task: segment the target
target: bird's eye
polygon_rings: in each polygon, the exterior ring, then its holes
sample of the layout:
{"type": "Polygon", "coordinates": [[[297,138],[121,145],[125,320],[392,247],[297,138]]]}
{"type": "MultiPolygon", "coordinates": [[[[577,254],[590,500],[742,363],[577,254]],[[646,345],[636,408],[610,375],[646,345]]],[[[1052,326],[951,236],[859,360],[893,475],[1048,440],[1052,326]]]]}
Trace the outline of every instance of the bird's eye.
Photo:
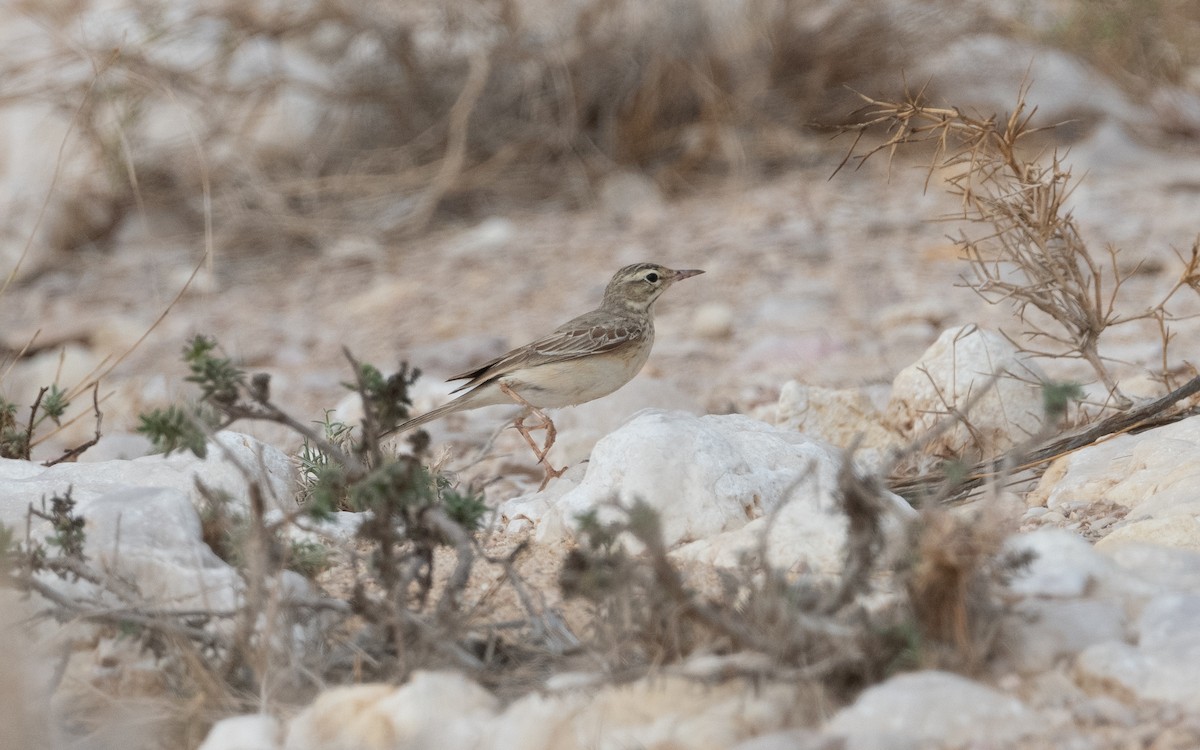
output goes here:
{"type": "Polygon", "coordinates": [[[655,272],[650,272],[645,276],[645,280],[651,283],[657,283],[660,278],[659,274],[655,272]]]}

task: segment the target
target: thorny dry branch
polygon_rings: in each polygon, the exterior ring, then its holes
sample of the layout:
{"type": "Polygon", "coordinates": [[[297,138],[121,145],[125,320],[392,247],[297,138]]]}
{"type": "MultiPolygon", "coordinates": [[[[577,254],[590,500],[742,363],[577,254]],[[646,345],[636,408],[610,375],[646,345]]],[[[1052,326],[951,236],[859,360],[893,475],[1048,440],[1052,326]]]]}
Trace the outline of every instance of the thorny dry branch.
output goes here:
{"type": "Polygon", "coordinates": [[[1027,341],[1017,345],[1038,356],[1075,356],[1088,362],[1118,408],[1127,408],[1133,403],[1121,392],[1098,346],[1105,329],[1137,320],[1156,320],[1162,332],[1164,352],[1170,340],[1165,324],[1174,318],[1166,306],[1184,286],[1200,292],[1200,236],[1187,257],[1177,253],[1183,265],[1177,283],[1151,306],[1128,313],[1117,311],[1118,293],[1130,274],[1122,274],[1117,265],[1117,249],[1109,246],[1105,263],[1097,260],[1087,246],[1067,205],[1075,183],[1070,170],[1056,152],[1027,159],[1022,140],[1044,129],[1030,126],[1036,110],[1026,107],[1027,84],[1020,89],[1016,106],[1006,119],[972,117],[955,108],[937,108],[924,103],[923,90],[897,103],[864,97],[864,121],[848,129],[859,133],[838,170],[854,158],[860,165],[875,154],[886,151],[890,160],[901,146],[917,143],[934,144],[925,185],[938,173],[944,175],[947,190],[961,200],[961,213],[947,218],[987,228],[979,237],[960,231],[956,240],[970,269],[964,282],[991,303],[1008,302],[1024,326],[1027,341]],[[854,152],[869,127],[885,126],[889,136],[857,157],[854,152]],[[1051,351],[1036,351],[1029,347],[1040,340],[1057,347],[1051,351]]]}

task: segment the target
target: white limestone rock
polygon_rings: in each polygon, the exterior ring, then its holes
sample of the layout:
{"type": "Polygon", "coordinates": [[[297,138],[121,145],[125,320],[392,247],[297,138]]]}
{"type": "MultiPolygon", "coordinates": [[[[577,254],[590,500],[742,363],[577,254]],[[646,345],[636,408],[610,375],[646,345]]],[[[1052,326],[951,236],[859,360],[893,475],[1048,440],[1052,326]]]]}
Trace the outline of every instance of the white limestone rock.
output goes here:
{"type": "Polygon", "coordinates": [[[1111,545],[1132,542],[1142,541],[1173,548],[1200,551],[1200,519],[1195,516],[1173,513],[1168,516],[1129,521],[1119,524],[1105,537],[1099,540],[1096,546],[1102,550],[1111,545]]]}
{"type": "MultiPolygon", "coordinates": [[[[120,190],[105,169],[104,155],[95,140],[79,137],[72,121],[72,112],[29,96],[23,101],[0,108],[0,206],[6,218],[0,230],[0,267],[6,275],[12,271],[21,279],[45,269],[56,251],[66,250],[95,236],[117,216],[120,190]]],[[[16,20],[24,14],[9,14],[0,28],[0,41],[6,51],[12,49],[14,33],[44,38],[45,32],[32,18],[16,20]]],[[[46,69],[47,78],[38,82],[43,91],[54,85],[48,77],[59,78],[46,69]]],[[[64,69],[76,67],[63,62],[64,69]]]]}
{"type": "Polygon", "coordinates": [[[294,468],[289,457],[280,450],[246,435],[222,431],[209,443],[207,457],[201,460],[188,452],[178,452],[170,456],[152,455],[129,460],[116,460],[87,463],[67,463],[46,467],[38,463],[0,458],[0,522],[23,527],[27,507],[31,504],[39,508],[41,501],[70,488],[75,501],[81,503],[118,490],[133,488],[168,488],[184,494],[198,508],[206,502],[196,485],[197,478],[207,487],[230,498],[230,512],[245,514],[249,503],[248,484],[240,466],[258,483],[269,506],[284,512],[294,510],[294,468]]]}
{"type": "Polygon", "coordinates": [[[551,414],[559,433],[550,455],[552,465],[574,465],[587,460],[598,440],[618,429],[635,415],[646,409],[680,411],[696,415],[703,413],[703,408],[696,400],[668,381],[642,375],[607,397],[574,407],[557,410],[551,414]]]}
{"type": "Polygon", "coordinates": [[[1030,598],[1016,604],[1003,620],[1001,627],[1002,646],[999,662],[1022,674],[1038,674],[1061,659],[1072,657],[1094,644],[1123,642],[1126,636],[1126,616],[1120,600],[1090,598],[1048,599],[1030,598]]]}
{"type": "MultiPolygon", "coordinates": [[[[238,572],[215,554],[202,538],[199,506],[203,501],[197,482],[229,497],[229,512],[246,514],[248,505],[247,479],[235,461],[261,486],[265,497],[276,504],[275,515],[295,509],[291,488],[292,465],[284,453],[238,433],[221,433],[210,443],[207,460],[184,454],[92,463],[69,463],[47,467],[31,462],[0,459],[0,521],[23,529],[28,506],[41,507],[44,500],[70,491],[77,515],[85,520],[84,554],[91,567],[127,584],[146,608],[227,611],[241,605],[244,583],[238,572]]],[[[84,580],[63,580],[49,573],[39,574],[46,584],[69,596],[105,601],[121,607],[128,604],[84,580]]],[[[310,618],[305,622],[271,629],[277,646],[284,649],[307,640],[322,626],[322,618],[310,618]]],[[[269,585],[282,596],[310,594],[306,580],[287,570],[269,585]]],[[[33,518],[30,524],[31,538],[40,542],[52,533],[48,520],[33,518]]]]}
{"type": "MultiPolygon", "coordinates": [[[[721,565],[738,565],[743,552],[758,550],[761,531],[770,526],[769,551],[772,564],[786,568],[801,564],[823,570],[840,570],[846,526],[834,491],[841,458],[839,451],[806,435],[776,428],[741,415],[712,415],[697,417],[685,413],[646,411],[596,444],[581,484],[564,492],[521,497],[499,507],[501,521],[537,524],[537,540],[550,543],[568,536],[580,515],[596,510],[604,518],[618,512],[611,503],[615,498],[626,504],[640,500],[659,512],[665,544],[683,558],[708,561],[721,565]],[[766,517],[779,506],[781,510],[773,521],[766,517]]],[[[915,514],[899,497],[891,496],[889,527],[898,538],[902,520],[915,514]]]]}
{"type": "Polygon", "coordinates": [[[1003,746],[1035,731],[1039,724],[1032,712],[1017,699],[958,675],[939,671],[925,671],[898,675],[865,691],[854,703],[838,712],[825,727],[826,733],[844,736],[846,750],[916,750],[920,748],[982,744],[1003,746]]]}
{"type": "Polygon", "coordinates": [[[1087,541],[1073,532],[1052,528],[1045,528],[1009,538],[1005,544],[1005,552],[1012,554],[1027,552],[1033,555],[1029,563],[1013,575],[1008,587],[1014,594],[1025,597],[1079,598],[1086,595],[1095,582],[1113,576],[1115,566],[1112,561],[1096,551],[1087,541]]]}
{"type": "Polygon", "coordinates": [[[1191,711],[1200,710],[1200,683],[1195,678],[1200,672],[1200,595],[1193,593],[1180,594],[1165,594],[1150,601],[1146,606],[1137,624],[1137,645],[1120,642],[1104,642],[1086,649],[1076,660],[1076,678],[1083,686],[1117,691],[1144,700],[1172,703],[1191,711]]]}
{"type": "Polygon", "coordinates": [[[1036,489],[1027,497],[1027,504],[1057,509],[1085,506],[1101,502],[1130,509],[1125,517],[1111,526],[1110,533],[1096,544],[1101,551],[1110,546],[1136,542],[1144,542],[1190,550],[1200,549],[1200,419],[1192,418],[1134,435],[1120,435],[1057,459],[1047,470],[1036,489]]]}
{"type": "Polygon", "coordinates": [[[1110,544],[1097,544],[1096,549],[1117,565],[1125,581],[1125,587],[1140,594],[1146,599],[1162,593],[1179,593],[1200,591],[1200,552],[1175,548],[1143,542],[1127,541],[1110,544]]]}
{"type": "Polygon", "coordinates": [[[1134,608],[1127,594],[1140,588],[1110,559],[1097,551],[1085,540],[1071,531],[1046,528],[1012,537],[1005,542],[1007,554],[1032,553],[1031,562],[1014,573],[1008,585],[1009,592],[1019,598],[1001,622],[1002,661],[1015,671],[1026,674],[1037,674],[1060,659],[1070,657],[1095,644],[1123,640],[1126,635],[1127,612],[1134,608]]]}
{"type": "Polygon", "coordinates": [[[1200,417],[1192,417],[1181,421],[1134,435],[1120,435],[1073,452],[1054,461],[1028,499],[1029,505],[1043,505],[1053,510],[1069,503],[1092,503],[1100,500],[1134,509],[1127,521],[1167,514],[1192,514],[1200,512],[1200,495],[1196,491],[1200,484],[1200,417]]]}
{"type": "Polygon", "coordinates": [[[701,305],[692,316],[691,327],[692,333],[700,337],[713,340],[724,340],[732,336],[737,318],[735,310],[732,306],[722,302],[711,301],[701,305]]]}
{"type": "Polygon", "coordinates": [[[528,693],[501,710],[499,700],[483,688],[458,673],[417,671],[403,686],[375,684],[330,688],[288,723],[283,750],[393,750],[398,747],[446,750],[583,750],[600,747],[686,747],[695,750],[723,750],[751,737],[783,729],[800,695],[799,687],[782,684],[752,685],[744,680],[727,680],[710,684],[682,677],[661,675],[626,684],[610,684],[605,680],[574,688],[528,693]]]}
{"type": "Polygon", "coordinates": [[[166,609],[229,611],[239,605],[243,582],[235,569],[220,559],[202,539],[199,515],[187,496],[175,488],[130,487],[117,490],[79,503],[76,510],[86,521],[85,554],[94,565],[113,572],[134,583],[148,606],[166,609]]]}
{"type": "Polygon", "coordinates": [[[964,412],[972,430],[959,422],[936,438],[926,449],[930,454],[970,460],[1002,453],[1025,440],[1040,429],[1043,409],[1040,385],[1046,378],[1037,366],[1001,335],[973,326],[964,326],[944,331],[917,362],[903,369],[894,379],[891,396],[886,412],[885,425],[908,440],[918,438],[946,419],[952,410],[964,412]]]}
{"type": "Polygon", "coordinates": [[[847,448],[856,443],[860,449],[880,453],[902,445],[905,441],[901,436],[884,426],[882,414],[864,391],[852,389],[832,389],[805,385],[793,380],[785,383],[781,390],[776,410],[776,425],[800,431],[843,448],[847,448]]]}
{"type": "Polygon", "coordinates": [[[488,734],[488,724],[497,712],[500,703],[488,691],[459,673],[418,671],[402,686],[371,684],[332,688],[320,694],[312,704],[290,721],[283,746],[284,750],[393,750],[398,747],[450,750],[476,750],[488,734]]]}
{"type": "Polygon", "coordinates": [[[277,719],[267,714],[253,714],[225,718],[213,725],[199,750],[276,750],[280,747],[281,727],[277,719]]]}
{"type": "Polygon", "coordinates": [[[836,750],[839,746],[835,740],[809,729],[792,729],[778,732],[767,733],[739,743],[729,750],[836,750]]]}
{"type": "Polygon", "coordinates": [[[622,685],[605,685],[595,690],[580,690],[548,695],[530,694],[514,702],[493,725],[481,750],[506,750],[511,747],[526,750],[587,750],[591,748],[688,748],[692,750],[724,750],[749,737],[782,729],[800,694],[795,686],[768,683],[754,687],[744,680],[730,680],[710,684],[676,676],[657,676],[622,685]]]}

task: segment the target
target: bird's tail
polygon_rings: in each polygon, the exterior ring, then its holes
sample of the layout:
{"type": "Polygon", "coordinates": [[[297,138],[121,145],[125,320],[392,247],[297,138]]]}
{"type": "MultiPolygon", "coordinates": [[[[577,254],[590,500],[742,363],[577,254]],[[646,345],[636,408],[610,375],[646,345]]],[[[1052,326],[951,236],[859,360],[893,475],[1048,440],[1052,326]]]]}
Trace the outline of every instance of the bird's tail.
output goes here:
{"type": "Polygon", "coordinates": [[[433,409],[417,417],[413,418],[382,434],[381,437],[392,434],[403,433],[438,419],[449,414],[469,406],[470,397],[474,394],[469,392],[449,402],[433,409]]]}

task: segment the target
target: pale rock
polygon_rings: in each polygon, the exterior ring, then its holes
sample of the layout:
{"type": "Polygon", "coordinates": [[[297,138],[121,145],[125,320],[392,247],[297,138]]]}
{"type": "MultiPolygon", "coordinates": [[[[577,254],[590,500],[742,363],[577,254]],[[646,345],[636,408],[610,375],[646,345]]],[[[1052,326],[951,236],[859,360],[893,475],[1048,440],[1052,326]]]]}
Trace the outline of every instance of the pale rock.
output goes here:
{"type": "Polygon", "coordinates": [[[207,457],[201,460],[188,452],[178,452],[170,456],[154,455],[128,460],[116,460],[91,463],[61,463],[48,468],[36,463],[0,458],[0,523],[23,526],[28,504],[38,506],[42,500],[70,489],[76,502],[84,502],[108,493],[127,488],[170,488],[182,493],[198,508],[208,503],[195,484],[198,477],[208,489],[229,497],[230,512],[245,514],[250,504],[246,472],[261,488],[268,506],[285,512],[294,509],[294,468],[289,457],[278,449],[242,434],[226,431],[217,434],[209,443],[207,457]]]}
{"type": "Polygon", "coordinates": [[[207,268],[194,269],[186,267],[179,267],[167,273],[166,286],[173,289],[178,289],[180,293],[190,297],[210,297],[225,289],[225,284],[219,275],[207,268]]]}
{"type": "Polygon", "coordinates": [[[1200,638],[1200,593],[1169,593],[1156,598],[1149,603],[1143,610],[1137,626],[1138,644],[1144,648],[1164,648],[1176,645],[1186,645],[1200,638]]]}
{"type": "Polygon", "coordinates": [[[1134,435],[1118,435],[1098,444],[1088,446],[1055,460],[1027,499],[1028,505],[1044,505],[1052,509],[1073,503],[1088,504],[1103,501],[1132,509],[1124,521],[1126,525],[1148,518],[1194,517],[1200,510],[1200,418],[1193,417],[1134,435]]]}
{"type": "Polygon", "coordinates": [[[1035,506],[1026,509],[1023,513],[1021,519],[1022,523],[1038,520],[1045,516],[1049,511],[1046,507],[1035,506]]]}
{"type": "Polygon", "coordinates": [[[1137,711],[1132,707],[1110,696],[1101,695],[1082,700],[1073,707],[1072,714],[1075,721],[1089,725],[1106,725],[1124,727],[1134,727],[1138,721],[1137,711]]]}
{"type": "Polygon", "coordinates": [[[153,443],[142,434],[123,432],[104,432],[100,440],[93,446],[80,455],[78,461],[82,463],[97,463],[116,460],[129,460],[153,454],[153,443]]]}
{"type": "Polygon", "coordinates": [[[883,425],[883,414],[876,408],[867,394],[860,390],[850,389],[831,389],[805,385],[793,380],[784,384],[781,390],[776,413],[776,424],[787,429],[794,429],[843,448],[856,444],[859,448],[886,451],[903,445],[903,439],[883,425]]]}
{"type": "Polygon", "coordinates": [[[360,234],[346,234],[340,236],[323,250],[328,257],[346,262],[362,262],[370,264],[382,261],[386,256],[386,249],[379,239],[370,235],[360,234]]]}
{"type": "Polygon", "coordinates": [[[438,750],[476,750],[489,734],[489,727],[499,708],[499,701],[482,687],[458,673],[418,671],[402,686],[375,684],[333,688],[324,692],[289,723],[283,749],[288,750],[392,750],[399,748],[438,750]]]}
{"type": "Polygon", "coordinates": [[[362,398],[356,391],[343,395],[328,415],[328,420],[332,423],[338,423],[355,427],[361,427],[364,414],[362,398]]]}
{"type": "Polygon", "coordinates": [[[500,708],[500,701],[484,688],[457,672],[428,672],[418,671],[402,686],[378,702],[376,709],[388,717],[402,746],[436,748],[476,748],[487,734],[491,721],[500,708]]]}
{"type": "Polygon", "coordinates": [[[1124,575],[1129,584],[1140,583],[1136,591],[1146,597],[1161,593],[1174,592],[1200,591],[1200,552],[1141,542],[1120,541],[1113,543],[1097,544],[1097,550],[1113,561],[1124,575]]]}
{"type": "MultiPolygon", "coordinates": [[[[283,524],[290,540],[318,544],[331,544],[346,548],[352,546],[363,521],[368,519],[370,514],[350,511],[337,511],[322,519],[309,518],[305,520],[303,527],[295,524],[283,524]]],[[[268,514],[267,519],[268,523],[276,523],[283,520],[284,514],[275,511],[268,514]]]]}
{"type": "MultiPolygon", "coordinates": [[[[1110,174],[1126,176],[1139,168],[1160,168],[1169,171],[1175,166],[1170,159],[1139,141],[1124,124],[1111,119],[1105,119],[1098,122],[1083,139],[1071,145],[1070,165],[1074,174],[1110,174]]],[[[1122,227],[1133,229],[1150,226],[1145,217],[1112,215],[1103,216],[1099,212],[1112,207],[1106,197],[1089,188],[1080,195],[1072,195],[1071,205],[1079,207],[1077,219],[1086,231],[1095,225],[1107,234],[1122,227]]],[[[1118,231],[1119,236],[1128,237],[1129,231],[1118,231]]]]}
{"type": "Polygon", "coordinates": [[[331,688],[321,692],[314,701],[288,723],[283,748],[287,750],[392,750],[396,747],[395,732],[388,718],[376,709],[380,700],[398,690],[395,686],[384,684],[361,684],[331,688]]]}
{"type": "Polygon", "coordinates": [[[1034,732],[1039,725],[1034,714],[1017,699],[958,675],[939,671],[925,671],[898,675],[863,692],[853,704],[839,711],[823,729],[828,733],[844,736],[846,750],[913,750],[934,746],[973,745],[979,743],[1004,746],[1034,732]]]}
{"type": "Polygon", "coordinates": [[[121,357],[136,347],[151,328],[150,322],[138,316],[114,314],[107,315],[102,319],[89,322],[86,335],[96,353],[104,359],[121,357]]]}
{"type": "MultiPolygon", "coordinates": [[[[682,545],[676,554],[686,558],[737,566],[743,553],[757,551],[762,530],[770,528],[768,548],[772,564],[787,568],[802,563],[823,570],[838,570],[842,561],[846,521],[839,508],[835,492],[841,452],[799,433],[781,430],[741,415],[711,415],[700,417],[677,412],[645,411],[597,443],[580,484],[555,497],[523,497],[500,506],[499,516],[536,524],[538,541],[554,542],[575,525],[579,516],[596,510],[602,519],[618,513],[611,503],[615,498],[627,504],[640,499],[659,513],[664,543],[670,548],[682,545]],[[774,521],[765,517],[782,504],[774,521]]],[[[899,498],[891,496],[887,526],[898,538],[902,520],[916,513],[899,498]]]]}
{"type": "MultiPolygon", "coordinates": [[[[72,113],[38,97],[27,97],[0,110],[0,206],[6,219],[0,229],[0,275],[22,279],[45,269],[55,251],[66,250],[86,242],[114,221],[119,211],[120,188],[105,168],[105,156],[95,139],[81,136],[72,120],[72,113]]],[[[10,51],[11,34],[24,32],[55,49],[58,45],[48,39],[48,30],[30,19],[28,23],[7,19],[0,29],[0,41],[10,51]]],[[[56,78],[44,64],[31,63],[31,68],[42,68],[46,77],[38,79],[39,87],[46,89],[55,85],[49,77],[56,78]]],[[[62,69],[74,69],[78,66],[63,62],[62,69]]]]}
{"type": "MultiPolygon", "coordinates": [[[[347,319],[386,320],[390,316],[395,315],[397,300],[407,299],[418,293],[423,284],[416,279],[408,276],[400,277],[382,273],[377,275],[371,283],[344,301],[341,308],[347,319]]],[[[428,367],[419,359],[402,350],[399,356],[425,371],[428,367]]]]}
{"type": "Polygon", "coordinates": [[[473,255],[500,252],[517,237],[517,228],[513,221],[503,217],[493,216],[485,219],[473,228],[459,233],[453,246],[449,249],[449,253],[459,258],[468,258],[473,255]]]}
{"type": "Polygon", "coordinates": [[[1120,391],[1134,401],[1153,400],[1166,395],[1169,391],[1161,379],[1153,377],[1148,373],[1143,373],[1138,375],[1121,379],[1118,384],[1120,391]]]}
{"type": "Polygon", "coordinates": [[[598,192],[598,197],[601,211],[610,221],[622,228],[640,229],[652,226],[660,219],[664,211],[664,201],[658,185],[647,175],[639,171],[617,171],[605,176],[598,192]]]}
{"type": "Polygon", "coordinates": [[[254,714],[224,718],[214,724],[198,750],[276,750],[280,748],[281,728],[277,718],[264,714],[254,714]]]}
{"type": "Polygon", "coordinates": [[[531,692],[514,701],[488,729],[486,737],[478,750],[507,750],[512,747],[524,750],[572,750],[581,747],[580,731],[573,726],[574,720],[587,710],[592,698],[587,692],[580,690],[558,693],[531,692]]]}
{"type": "Polygon", "coordinates": [[[0,679],[0,747],[15,750],[32,750],[44,748],[62,748],[68,742],[52,717],[48,697],[68,688],[62,684],[62,659],[72,649],[67,638],[60,638],[63,628],[55,622],[51,627],[55,630],[39,643],[31,635],[31,624],[39,619],[37,609],[29,597],[25,597],[13,587],[6,587],[0,594],[0,661],[5,665],[0,679]]]}
{"type": "Polygon", "coordinates": [[[1044,599],[1030,598],[1017,603],[1002,621],[1000,635],[1002,646],[1000,661],[1023,674],[1040,673],[1060,659],[1071,657],[1090,646],[1099,643],[1124,641],[1125,635],[1125,614],[1121,601],[1094,599],[1044,599]]]}
{"type": "Polygon", "coordinates": [[[498,528],[508,534],[521,533],[535,528],[539,528],[539,535],[545,540],[569,538],[570,531],[560,513],[555,508],[563,496],[577,487],[580,483],[570,476],[564,476],[550,483],[545,490],[507,500],[501,503],[496,512],[495,517],[498,528]]]}
{"type": "MultiPolygon", "coordinates": [[[[175,488],[128,487],[78,502],[76,512],[86,520],[85,556],[102,570],[109,570],[134,583],[149,608],[228,611],[239,605],[242,580],[237,571],[220,559],[202,539],[199,515],[186,494],[175,488]]],[[[47,582],[60,588],[62,582],[48,576],[47,582]]]]}
{"type": "MultiPolygon", "coordinates": [[[[1155,88],[1149,97],[1149,105],[1154,111],[1157,119],[1161,124],[1163,130],[1175,133],[1189,133],[1193,135],[1200,132],[1200,96],[1195,92],[1200,91],[1200,86],[1193,83],[1189,87],[1161,85],[1155,88]]],[[[1197,68],[1193,68],[1191,72],[1195,76],[1197,68]]]]}
{"type": "MultiPolygon", "coordinates": [[[[847,519],[837,506],[835,475],[813,472],[783,501],[777,513],[752,520],[740,527],[682,545],[672,552],[672,558],[728,568],[768,565],[778,569],[835,576],[843,570],[846,553],[847,519]],[[765,549],[767,558],[762,561],[760,552],[765,549]]],[[[882,551],[882,560],[892,562],[906,550],[907,522],[916,517],[915,511],[900,498],[889,493],[887,499],[890,503],[882,519],[882,530],[885,542],[882,551]]]]}
{"type": "Polygon", "coordinates": [[[1041,672],[1021,678],[1014,675],[1016,685],[1021,687],[1022,700],[1028,705],[1042,709],[1060,709],[1069,708],[1086,699],[1088,694],[1078,686],[1064,664],[1046,664],[1041,672]]]}
{"type": "Polygon", "coordinates": [[[782,729],[800,697],[796,687],[782,684],[751,685],[739,679],[710,684],[672,676],[658,676],[623,685],[612,685],[548,695],[533,693],[516,700],[490,728],[481,750],[504,750],[511,747],[526,750],[587,750],[591,748],[688,748],[692,750],[723,750],[753,736],[782,729]]]}
{"type": "Polygon", "coordinates": [[[727,339],[732,335],[736,316],[733,307],[723,302],[708,302],[701,305],[692,316],[691,329],[693,334],[699,337],[716,340],[727,339]]]}
{"type": "Polygon", "coordinates": [[[700,403],[668,381],[643,375],[637,377],[609,396],[579,405],[549,412],[559,433],[550,454],[551,465],[575,465],[588,459],[597,441],[616,430],[642,410],[649,409],[680,411],[698,415],[704,412],[700,403]]]}
{"type": "MultiPolygon", "coordinates": [[[[1172,514],[1162,517],[1144,519],[1126,523],[1115,528],[1106,536],[1098,541],[1096,545],[1097,549],[1103,550],[1110,546],[1131,542],[1146,542],[1168,547],[1196,551],[1200,551],[1200,519],[1193,515],[1172,514]]],[[[1200,512],[1200,508],[1195,504],[1190,504],[1194,512],[1200,512]]]]}
{"type": "Polygon", "coordinates": [[[839,750],[841,744],[839,739],[826,736],[813,730],[805,729],[793,729],[768,733],[740,742],[729,750],[839,750]]]}
{"type": "Polygon", "coordinates": [[[1027,565],[1013,574],[1008,587],[1014,594],[1025,597],[1050,597],[1065,598],[1085,596],[1098,580],[1106,579],[1114,574],[1114,564],[1098,552],[1086,540],[1072,532],[1058,529],[1046,528],[1010,537],[1005,543],[1005,550],[1007,554],[1030,553],[1034,556],[1027,565]]]}
{"type": "Polygon", "coordinates": [[[909,80],[929,81],[930,92],[938,104],[949,102],[965,111],[1005,117],[1013,108],[1018,91],[1024,82],[1030,83],[1026,100],[1026,113],[1036,110],[1035,125],[1047,125],[1072,120],[1092,120],[1108,117],[1133,125],[1152,126],[1147,112],[1132,103],[1117,86],[1070,53],[1023,39],[991,33],[960,35],[932,53],[921,57],[909,80]]]}
{"type": "Polygon", "coordinates": [[[1176,704],[1190,711],[1200,710],[1200,683],[1195,678],[1200,672],[1200,594],[1165,594],[1150,601],[1144,609],[1137,625],[1138,642],[1136,646],[1120,642],[1100,643],[1085,650],[1076,660],[1076,675],[1081,685],[1131,695],[1138,699],[1176,704]]]}
{"type": "Polygon", "coordinates": [[[972,430],[958,423],[933,440],[926,450],[935,455],[968,459],[999,454],[1019,444],[1040,429],[1042,416],[1042,398],[1039,384],[1046,379],[1037,366],[1002,336],[973,326],[945,330],[917,362],[905,368],[895,377],[884,424],[907,439],[919,438],[947,419],[951,409],[964,411],[972,430]]]}

